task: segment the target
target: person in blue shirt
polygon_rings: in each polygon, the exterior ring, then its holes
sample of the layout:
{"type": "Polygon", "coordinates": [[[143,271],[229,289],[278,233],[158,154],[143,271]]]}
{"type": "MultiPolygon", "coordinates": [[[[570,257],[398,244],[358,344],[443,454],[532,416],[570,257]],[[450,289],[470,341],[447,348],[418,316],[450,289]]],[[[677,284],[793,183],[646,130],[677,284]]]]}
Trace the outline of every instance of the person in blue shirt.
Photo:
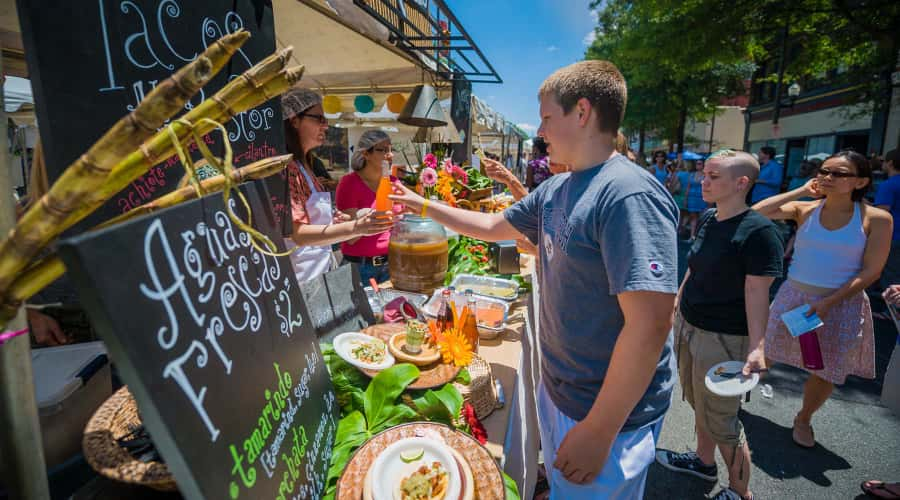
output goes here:
{"type": "Polygon", "coordinates": [[[668,191],[651,175],[614,150],[614,141],[625,110],[627,95],[625,78],[611,62],[590,59],[562,68],[546,79],[539,91],[541,125],[537,133],[546,140],[552,160],[569,166],[569,172],[552,176],[503,213],[485,214],[430,202],[397,182],[391,198],[412,210],[462,234],[490,241],[527,237],[540,251],[539,341],[542,355],[537,401],[543,454],[552,497],[573,500],[629,500],[643,497],[648,468],[653,461],[663,416],[669,407],[674,378],[675,361],[672,352],[671,317],[678,284],[677,206],[668,191]]]}
{"type": "Polygon", "coordinates": [[[669,176],[670,172],[665,164],[666,160],[666,153],[662,150],[654,152],[653,157],[654,163],[651,168],[651,172],[660,183],[664,186],[669,176]]]}
{"type": "MultiPolygon", "coordinates": [[[[888,176],[887,180],[881,183],[876,194],[874,205],[890,212],[896,222],[900,216],[900,174],[900,150],[895,149],[888,152],[885,156],[882,166],[888,176]]],[[[891,285],[900,283],[900,224],[895,224],[892,236],[891,248],[887,263],[882,273],[880,281],[882,288],[886,289],[891,285]]]]}
{"type": "Polygon", "coordinates": [[[760,175],[756,182],[751,195],[751,202],[754,204],[762,200],[775,195],[780,192],[784,171],[783,166],[774,159],[776,152],[774,148],[769,146],[762,146],[758,152],[759,162],[761,166],[760,175]]]}

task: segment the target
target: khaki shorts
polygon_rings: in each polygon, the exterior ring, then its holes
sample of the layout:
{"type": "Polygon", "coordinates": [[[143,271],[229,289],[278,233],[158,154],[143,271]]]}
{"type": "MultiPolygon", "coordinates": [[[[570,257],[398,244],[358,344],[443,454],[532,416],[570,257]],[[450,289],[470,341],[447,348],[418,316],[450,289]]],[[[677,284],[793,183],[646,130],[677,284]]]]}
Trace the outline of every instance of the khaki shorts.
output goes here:
{"type": "Polygon", "coordinates": [[[738,417],[738,413],[741,405],[741,397],[724,397],[713,394],[705,387],[705,374],[714,365],[727,360],[745,361],[748,352],[749,338],[745,336],[720,334],[698,328],[690,324],[677,313],[674,326],[678,370],[684,397],[694,410],[696,425],[706,431],[717,444],[740,446],[745,442],[744,429],[738,417]]]}

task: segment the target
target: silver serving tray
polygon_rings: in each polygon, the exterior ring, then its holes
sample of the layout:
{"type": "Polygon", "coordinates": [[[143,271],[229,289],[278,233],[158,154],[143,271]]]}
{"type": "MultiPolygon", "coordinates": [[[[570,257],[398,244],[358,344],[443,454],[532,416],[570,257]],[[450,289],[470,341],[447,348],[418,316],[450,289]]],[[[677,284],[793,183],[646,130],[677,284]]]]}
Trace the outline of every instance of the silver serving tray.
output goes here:
{"type": "Polygon", "coordinates": [[[402,291],[391,288],[381,288],[380,291],[383,303],[379,303],[378,295],[370,285],[363,288],[373,312],[382,312],[384,306],[399,297],[404,297],[407,301],[420,308],[425,304],[428,299],[427,295],[411,292],[402,291]]]}
{"type": "Polygon", "coordinates": [[[483,297],[511,302],[517,299],[519,288],[519,283],[515,281],[485,276],[480,276],[468,274],[460,274],[455,276],[450,286],[455,287],[458,291],[463,292],[467,289],[472,288],[474,294],[483,297]],[[507,297],[478,293],[477,286],[488,286],[502,289],[509,290],[511,295],[507,297]]]}
{"type": "MultiPolygon", "coordinates": [[[[478,296],[475,301],[479,307],[483,304],[496,304],[503,308],[503,319],[501,325],[497,327],[493,327],[486,325],[478,324],[479,330],[485,330],[493,332],[503,332],[506,328],[509,309],[509,303],[502,300],[489,297],[478,296]]],[[[438,311],[440,304],[442,291],[446,288],[440,288],[435,290],[432,296],[422,308],[422,310],[427,316],[435,317],[438,311]]],[[[462,307],[466,305],[466,298],[464,293],[452,293],[451,297],[457,305],[457,311],[461,311],[462,307]]]]}

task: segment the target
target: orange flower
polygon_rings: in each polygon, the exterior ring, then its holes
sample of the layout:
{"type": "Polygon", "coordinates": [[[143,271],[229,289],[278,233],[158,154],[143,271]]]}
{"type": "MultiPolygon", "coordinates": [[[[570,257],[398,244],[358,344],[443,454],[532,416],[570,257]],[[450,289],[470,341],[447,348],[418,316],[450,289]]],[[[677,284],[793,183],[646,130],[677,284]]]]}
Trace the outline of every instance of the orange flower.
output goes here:
{"type": "Polygon", "coordinates": [[[439,343],[444,364],[453,364],[459,367],[465,367],[471,363],[473,355],[473,350],[466,338],[456,327],[443,331],[443,337],[439,343]]]}

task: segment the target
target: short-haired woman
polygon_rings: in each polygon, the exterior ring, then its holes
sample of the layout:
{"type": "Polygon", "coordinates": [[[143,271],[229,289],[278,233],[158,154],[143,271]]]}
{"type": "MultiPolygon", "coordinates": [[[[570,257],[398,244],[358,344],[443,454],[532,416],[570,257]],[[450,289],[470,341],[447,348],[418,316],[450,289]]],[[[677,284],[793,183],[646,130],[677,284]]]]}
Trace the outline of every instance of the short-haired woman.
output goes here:
{"type": "Polygon", "coordinates": [[[771,219],[795,221],[798,225],[794,252],[787,279],[778,292],[770,309],[765,345],[767,358],[807,370],[809,375],[804,387],[802,407],[794,420],[792,439],[800,446],[810,448],[816,444],[811,422],[812,416],[827,400],[836,384],[843,384],[848,374],[870,379],[875,377],[873,322],[869,300],[864,292],[865,288],[877,280],[887,259],[892,235],[892,218],[888,212],[864,204],[863,198],[871,183],[871,168],[866,157],[851,151],[842,151],[827,158],[814,178],[800,188],[764,199],[752,208],[771,219]],[[824,368],[820,369],[805,369],[799,342],[789,334],[781,315],[805,304],[811,306],[807,315],[817,314],[825,324],[816,330],[824,368]],[[807,196],[823,198],[812,201],[797,201],[807,196]]]}
{"type": "MultiPolygon", "coordinates": [[[[350,164],[352,172],[342,178],[337,186],[336,197],[336,205],[339,210],[353,217],[357,217],[361,213],[374,211],[376,207],[376,193],[384,172],[384,166],[389,167],[393,159],[392,143],[388,134],[380,130],[368,130],[361,135],[354,150],[350,164]]],[[[389,230],[380,233],[357,237],[341,243],[341,250],[345,262],[352,262],[358,264],[362,282],[366,286],[372,277],[379,283],[389,280],[388,261],[389,230]]],[[[394,204],[393,211],[398,214],[402,212],[402,206],[394,204]]],[[[390,176],[391,184],[398,179],[390,176]]]]}

